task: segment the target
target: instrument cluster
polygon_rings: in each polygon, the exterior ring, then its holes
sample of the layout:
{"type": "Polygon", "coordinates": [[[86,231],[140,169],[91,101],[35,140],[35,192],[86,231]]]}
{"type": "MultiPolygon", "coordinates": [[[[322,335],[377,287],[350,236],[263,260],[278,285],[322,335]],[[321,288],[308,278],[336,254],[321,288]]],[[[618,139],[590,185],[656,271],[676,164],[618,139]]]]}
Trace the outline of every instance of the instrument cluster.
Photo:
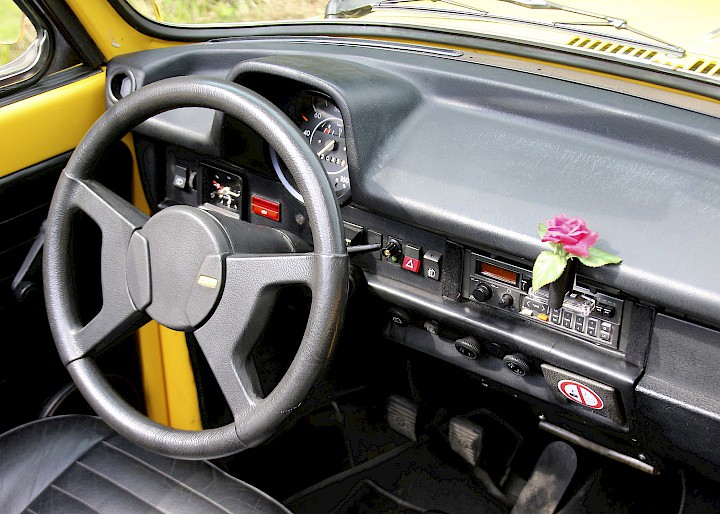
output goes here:
{"type": "MultiPolygon", "coordinates": [[[[307,140],[310,147],[320,160],[341,205],[350,198],[350,186],[344,123],[340,109],[327,95],[316,91],[302,90],[289,99],[286,103],[279,106],[299,128],[307,140]]],[[[271,158],[274,169],[279,179],[292,195],[301,202],[304,202],[287,168],[275,151],[271,149],[271,158]]]]}

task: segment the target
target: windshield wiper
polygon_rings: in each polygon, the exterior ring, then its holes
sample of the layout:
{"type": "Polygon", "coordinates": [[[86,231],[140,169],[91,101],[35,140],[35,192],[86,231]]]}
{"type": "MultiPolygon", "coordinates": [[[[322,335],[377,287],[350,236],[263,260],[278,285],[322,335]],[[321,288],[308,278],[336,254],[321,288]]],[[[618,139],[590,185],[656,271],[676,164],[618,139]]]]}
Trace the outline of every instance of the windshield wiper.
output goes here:
{"type": "Polygon", "coordinates": [[[598,21],[574,21],[570,22],[556,21],[552,22],[495,14],[477,8],[455,0],[432,0],[433,2],[446,4],[461,8],[462,10],[438,7],[409,5],[422,0],[382,0],[375,3],[369,3],[365,0],[330,0],[326,7],[325,17],[329,19],[362,17],[374,11],[387,10],[398,10],[421,13],[438,16],[498,21],[549,28],[600,39],[604,39],[625,45],[640,46],[661,52],[674,57],[682,57],[686,54],[684,49],[631,26],[623,19],[582,10],[544,0],[496,0],[530,8],[559,10],[593,18],[598,21]],[[652,42],[626,37],[618,36],[583,28],[588,26],[613,27],[619,30],[625,30],[651,40],[652,42]]]}

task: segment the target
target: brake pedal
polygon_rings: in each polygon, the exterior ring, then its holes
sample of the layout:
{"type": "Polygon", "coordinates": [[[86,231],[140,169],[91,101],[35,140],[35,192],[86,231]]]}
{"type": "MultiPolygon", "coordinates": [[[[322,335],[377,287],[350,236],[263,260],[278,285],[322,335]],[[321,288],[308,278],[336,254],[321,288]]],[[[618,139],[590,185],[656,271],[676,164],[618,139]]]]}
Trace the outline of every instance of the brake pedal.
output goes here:
{"type": "Polygon", "coordinates": [[[417,441],[417,436],[416,427],[418,412],[418,407],[407,399],[394,395],[388,399],[387,408],[387,420],[390,427],[397,432],[414,441],[417,441]]]}
{"type": "Polygon", "coordinates": [[[459,455],[469,464],[473,467],[477,465],[482,447],[483,428],[463,417],[454,417],[450,420],[449,427],[449,436],[451,449],[459,455]]]}

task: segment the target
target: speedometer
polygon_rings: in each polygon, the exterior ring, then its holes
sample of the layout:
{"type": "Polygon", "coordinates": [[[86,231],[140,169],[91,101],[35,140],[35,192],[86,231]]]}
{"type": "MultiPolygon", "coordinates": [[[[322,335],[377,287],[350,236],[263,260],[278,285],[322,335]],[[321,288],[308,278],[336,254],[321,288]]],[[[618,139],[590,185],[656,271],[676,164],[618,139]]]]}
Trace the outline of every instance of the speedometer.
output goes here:
{"type": "MultiPolygon", "coordinates": [[[[298,126],[306,138],[310,147],[320,160],[326,172],[338,199],[342,203],[350,197],[350,189],[344,123],[340,110],[334,102],[322,93],[307,91],[302,91],[287,103],[284,110],[298,126]]],[[[302,197],[298,191],[292,178],[286,167],[273,150],[271,154],[272,162],[279,179],[293,196],[302,202],[302,197]]]]}

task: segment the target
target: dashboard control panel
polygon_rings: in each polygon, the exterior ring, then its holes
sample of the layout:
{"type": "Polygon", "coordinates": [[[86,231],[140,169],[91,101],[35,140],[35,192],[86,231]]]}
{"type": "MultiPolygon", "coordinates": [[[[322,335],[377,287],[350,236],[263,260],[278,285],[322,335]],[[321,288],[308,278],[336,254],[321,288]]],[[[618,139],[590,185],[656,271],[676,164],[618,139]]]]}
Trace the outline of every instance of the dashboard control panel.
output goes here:
{"type": "Polygon", "coordinates": [[[565,296],[561,308],[551,309],[548,304],[548,290],[546,286],[535,292],[532,287],[532,271],[522,266],[487,256],[468,249],[465,253],[462,292],[464,298],[510,312],[596,344],[618,349],[623,313],[626,300],[575,280],[572,287],[565,296]]]}

